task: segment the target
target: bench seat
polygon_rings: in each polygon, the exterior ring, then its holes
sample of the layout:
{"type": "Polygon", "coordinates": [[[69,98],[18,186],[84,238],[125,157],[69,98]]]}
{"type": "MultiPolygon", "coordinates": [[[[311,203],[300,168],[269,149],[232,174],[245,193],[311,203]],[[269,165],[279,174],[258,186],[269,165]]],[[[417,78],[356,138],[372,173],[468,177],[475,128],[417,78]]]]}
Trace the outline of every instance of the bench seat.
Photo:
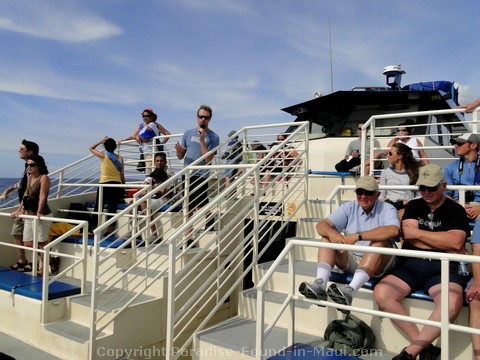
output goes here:
{"type": "MultiPolygon", "coordinates": [[[[124,238],[108,237],[100,243],[100,247],[118,248],[128,239],[124,238]]],[[[72,236],[64,239],[63,242],[75,244],[83,244],[83,238],[81,237],[72,236]]],[[[88,245],[93,247],[94,243],[94,236],[90,235],[88,238],[88,245]]],[[[145,245],[144,241],[140,239],[136,239],[137,246],[143,246],[145,245]]],[[[130,244],[125,247],[130,249],[131,245],[130,244]]]]}
{"type": "MultiPolygon", "coordinates": [[[[353,275],[336,272],[332,271],[330,277],[330,281],[338,283],[348,284],[353,280],[353,275]]],[[[429,301],[433,301],[431,297],[421,289],[410,294],[406,297],[414,299],[429,301]]],[[[375,278],[370,280],[362,287],[366,289],[373,290],[375,286],[380,280],[375,278]]]]}
{"type": "MultiPolygon", "coordinates": [[[[170,209],[170,211],[175,212],[180,212],[182,209],[183,208],[179,205],[173,208],[172,209],[172,205],[168,204],[166,204],[159,209],[160,212],[164,212],[170,209]]],[[[122,210],[126,209],[129,205],[129,204],[125,202],[123,203],[119,203],[117,207],[117,210],[122,210]]],[[[88,208],[90,208],[94,209],[96,204],[94,203],[96,202],[89,202],[84,205],[88,208]]]]}
{"type": "MultiPolygon", "coordinates": [[[[43,278],[31,275],[31,273],[24,273],[13,270],[7,268],[1,267],[0,272],[0,290],[4,290],[35,299],[42,300],[42,290],[43,278]]],[[[49,285],[48,292],[48,300],[52,300],[69,296],[76,295],[81,293],[81,287],[58,281],[55,281],[49,285]]]]}

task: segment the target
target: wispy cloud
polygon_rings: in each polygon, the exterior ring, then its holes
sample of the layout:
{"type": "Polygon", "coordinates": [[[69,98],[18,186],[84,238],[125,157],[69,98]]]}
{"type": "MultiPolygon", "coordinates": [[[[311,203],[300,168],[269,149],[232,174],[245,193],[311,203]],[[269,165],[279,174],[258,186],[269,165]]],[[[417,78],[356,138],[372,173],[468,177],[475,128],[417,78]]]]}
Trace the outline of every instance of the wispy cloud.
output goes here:
{"type": "Polygon", "coordinates": [[[51,1],[17,0],[19,1],[3,2],[0,6],[0,29],[45,39],[67,42],[83,42],[109,38],[120,35],[123,32],[121,28],[95,14],[79,8],[69,1],[51,1]]]}

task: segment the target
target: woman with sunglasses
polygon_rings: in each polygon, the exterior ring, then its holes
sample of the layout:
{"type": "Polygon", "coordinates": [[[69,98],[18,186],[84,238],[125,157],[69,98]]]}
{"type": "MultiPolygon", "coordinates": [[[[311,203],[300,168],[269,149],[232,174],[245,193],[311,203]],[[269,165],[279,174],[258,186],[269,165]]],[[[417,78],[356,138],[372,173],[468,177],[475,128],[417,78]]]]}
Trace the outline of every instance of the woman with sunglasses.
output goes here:
{"type": "MultiPolygon", "coordinates": [[[[400,142],[397,142],[392,145],[386,155],[390,166],[382,172],[380,180],[380,185],[414,185],[418,178],[419,168],[419,164],[413,156],[412,151],[408,146],[400,142]]],[[[403,215],[404,209],[409,200],[413,199],[415,196],[415,192],[408,190],[382,190],[381,193],[380,198],[396,207],[400,219],[403,215]]]]}
{"type": "MultiPolygon", "coordinates": [[[[47,200],[50,187],[50,179],[48,175],[48,171],[43,156],[33,154],[28,156],[26,164],[28,175],[27,187],[21,203],[16,211],[10,215],[13,218],[17,218],[22,214],[36,216],[40,219],[45,216],[51,216],[51,211],[48,205],[47,200]]],[[[30,218],[24,218],[24,224],[23,241],[25,246],[29,247],[33,247],[34,235],[34,219],[30,218]]],[[[43,249],[48,241],[49,230],[51,225],[51,221],[40,221],[38,228],[38,238],[37,238],[39,249],[43,249]]],[[[18,271],[23,272],[28,272],[32,271],[32,265],[29,261],[23,268],[19,268],[18,271]]],[[[43,260],[43,254],[40,254],[40,255],[43,260]]],[[[41,271],[37,274],[41,275],[41,271]]]]}
{"type": "Polygon", "coordinates": [[[144,162],[143,166],[137,167],[137,170],[144,171],[152,166],[145,165],[145,161],[147,164],[152,161],[152,156],[146,154],[151,154],[158,151],[163,151],[163,145],[167,142],[169,138],[165,137],[160,145],[152,151],[152,143],[153,138],[161,134],[167,136],[172,134],[156,121],[158,117],[151,108],[147,108],[142,111],[142,122],[138,124],[133,134],[130,136],[118,142],[119,145],[128,140],[135,140],[139,147],[139,149],[142,155],[141,158],[144,162]]]}
{"type": "MultiPolygon", "coordinates": [[[[429,164],[428,156],[425,151],[421,148],[423,145],[419,139],[410,137],[411,133],[410,129],[407,126],[414,124],[412,120],[408,121],[408,120],[398,125],[397,130],[397,136],[390,140],[387,146],[389,147],[396,143],[402,143],[410,147],[412,150],[413,157],[418,161],[425,165],[429,164]]],[[[384,155],[387,156],[388,151],[384,151],[384,155]]]]}

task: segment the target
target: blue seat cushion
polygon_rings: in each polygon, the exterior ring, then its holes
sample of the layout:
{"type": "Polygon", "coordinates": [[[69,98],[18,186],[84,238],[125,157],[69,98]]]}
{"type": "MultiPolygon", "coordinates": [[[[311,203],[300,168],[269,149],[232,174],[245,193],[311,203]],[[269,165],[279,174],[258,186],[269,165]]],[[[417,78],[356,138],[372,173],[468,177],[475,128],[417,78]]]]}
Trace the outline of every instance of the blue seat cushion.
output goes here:
{"type": "MultiPolygon", "coordinates": [[[[99,246],[104,247],[116,248],[120,247],[127,239],[123,238],[109,237],[101,242],[99,246]]],[[[80,237],[70,236],[72,237],[65,238],[62,242],[77,244],[81,244],[83,243],[83,239],[84,238],[80,237]]],[[[88,245],[92,246],[94,243],[94,236],[89,236],[88,239],[88,245]]],[[[140,239],[136,239],[137,245],[138,246],[144,246],[144,242],[140,239]]],[[[132,247],[130,243],[127,247],[128,248],[132,247]]]]}
{"type": "MultiPolygon", "coordinates": [[[[348,284],[353,280],[353,275],[349,274],[345,274],[332,271],[330,277],[330,281],[338,283],[348,284]]],[[[409,298],[428,301],[433,301],[431,297],[426,293],[422,289],[411,293],[407,297],[409,298]]],[[[362,287],[366,289],[373,290],[375,286],[380,280],[379,278],[372,278],[362,287]]]]}
{"type": "MultiPolygon", "coordinates": [[[[79,286],[72,285],[64,282],[56,281],[49,285],[48,290],[48,300],[51,300],[75,295],[80,294],[81,290],[79,286]]],[[[15,291],[16,294],[40,300],[42,300],[42,281],[37,283],[31,284],[17,287],[15,291]]]]}
{"type": "MultiPolygon", "coordinates": [[[[341,273],[333,271],[332,270],[330,277],[330,281],[338,283],[349,284],[352,280],[354,275],[341,273]]],[[[362,287],[367,289],[372,290],[379,281],[379,279],[377,278],[372,278],[362,287]]]]}
{"type": "MultiPolygon", "coordinates": [[[[7,271],[0,271],[0,289],[11,292],[13,289],[16,295],[17,294],[41,300],[42,298],[42,288],[43,278],[20,272],[13,270],[7,271]]],[[[73,295],[79,294],[81,291],[80,287],[58,281],[55,281],[49,285],[48,298],[50,300],[73,295]]]]}

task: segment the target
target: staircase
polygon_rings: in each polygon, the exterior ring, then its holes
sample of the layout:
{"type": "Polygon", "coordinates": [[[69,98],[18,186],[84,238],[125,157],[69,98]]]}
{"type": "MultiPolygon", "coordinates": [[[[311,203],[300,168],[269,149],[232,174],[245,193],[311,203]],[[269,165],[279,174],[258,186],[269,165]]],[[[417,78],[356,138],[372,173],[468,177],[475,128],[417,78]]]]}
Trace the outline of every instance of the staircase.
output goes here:
{"type": "MultiPolygon", "coordinates": [[[[1,320],[0,330],[17,336],[61,359],[141,359],[153,354],[155,359],[174,359],[194,357],[192,345],[193,334],[235,316],[244,279],[261,257],[268,255],[269,248],[285,231],[303,208],[307,171],[305,123],[295,123],[296,128],[287,140],[298,154],[298,163],[274,174],[268,184],[259,185],[276,153],[286,146],[287,142],[272,148],[256,160],[247,149],[243,154],[243,162],[237,165],[242,172],[227,190],[221,180],[226,166],[216,162],[210,166],[210,203],[188,220],[183,198],[177,197],[174,204],[160,212],[138,213],[138,206],[143,202],[149,202],[153,191],[147,186],[133,196],[133,203],[117,213],[115,217],[109,220],[99,212],[99,225],[92,236],[86,233],[85,222],[56,217],[52,221],[77,223],[84,227],[80,238],[71,237],[71,231],[56,240],[45,250],[55,252],[61,259],[61,273],[55,277],[82,287],[82,294],[48,302],[15,296],[15,307],[12,311],[7,293],[0,292],[5,298],[3,311],[13,316],[1,320]],[[22,337],[24,324],[33,322],[30,328],[36,336],[22,337]],[[101,235],[115,221],[118,229],[108,235],[101,235]],[[47,316],[42,317],[42,307],[46,307],[47,316]],[[155,223],[158,231],[154,233],[150,226],[155,223]]],[[[98,185],[80,176],[86,166],[91,170],[95,163],[88,157],[68,169],[61,169],[57,175],[51,174],[54,184],[49,202],[59,216],[68,214],[69,203],[92,201],[91,189],[98,185]],[[71,178],[64,176],[69,171],[71,178]]],[[[283,123],[278,129],[271,127],[242,130],[246,149],[249,141],[273,138],[286,127],[283,123]]],[[[164,185],[179,193],[183,185],[181,178],[188,179],[195,165],[181,170],[164,185]]],[[[5,213],[0,213],[0,221],[6,221],[9,212],[7,207],[5,213]]],[[[123,153],[127,164],[135,165],[135,155],[131,160],[123,153]]],[[[126,185],[142,188],[137,182],[126,185]]],[[[226,142],[217,150],[220,155],[226,142]]]]}

